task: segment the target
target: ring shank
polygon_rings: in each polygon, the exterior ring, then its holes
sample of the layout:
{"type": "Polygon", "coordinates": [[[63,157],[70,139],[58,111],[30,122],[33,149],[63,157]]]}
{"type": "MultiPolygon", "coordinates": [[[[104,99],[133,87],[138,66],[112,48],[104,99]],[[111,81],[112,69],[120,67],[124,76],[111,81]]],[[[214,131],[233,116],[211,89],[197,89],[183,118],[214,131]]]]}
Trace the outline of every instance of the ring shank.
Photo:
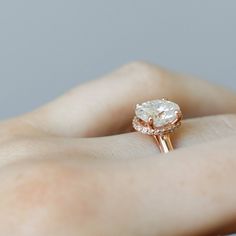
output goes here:
{"type": "Polygon", "coordinates": [[[173,150],[174,149],[171,141],[170,136],[169,134],[164,134],[166,135],[155,135],[153,136],[156,141],[159,148],[162,153],[167,153],[173,150]]]}

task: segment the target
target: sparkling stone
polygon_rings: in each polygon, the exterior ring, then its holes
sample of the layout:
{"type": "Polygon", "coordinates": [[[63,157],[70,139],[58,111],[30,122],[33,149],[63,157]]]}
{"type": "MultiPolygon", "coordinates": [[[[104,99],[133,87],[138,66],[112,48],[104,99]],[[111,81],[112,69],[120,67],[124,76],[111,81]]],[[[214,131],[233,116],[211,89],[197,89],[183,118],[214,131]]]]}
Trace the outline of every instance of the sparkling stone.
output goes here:
{"type": "Polygon", "coordinates": [[[138,118],[146,122],[148,122],[149,118],[152,118],[154,127],[161,127],[166,125],[172,122],[177,119],[177,115],[176,112],[182,113],[181,112],[179,107],[176,103],[162,99],[163,100],[156,100],[145,102],[140,105],[137,105],[136,108],[135,113],[138,118]]]}

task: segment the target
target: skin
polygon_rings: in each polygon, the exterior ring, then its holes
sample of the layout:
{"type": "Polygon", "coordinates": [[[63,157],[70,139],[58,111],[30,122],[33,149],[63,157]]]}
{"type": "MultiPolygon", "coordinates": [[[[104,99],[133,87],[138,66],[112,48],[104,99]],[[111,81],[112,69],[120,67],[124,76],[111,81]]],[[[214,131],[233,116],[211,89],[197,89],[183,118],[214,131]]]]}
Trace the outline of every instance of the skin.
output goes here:
{"type": "Polygon", "coordinates": [[[174,73],[144,62],[135,62],[122,67],[113,73],[78,87],[52,102],[28,114],[2,122],[0,126],[0,235],[21,236],[56,235],[113,236],[196,235],[217,235],[236,232],[236,190],[235,186],[236,172],[236,114],[236,94],[225,89],[191,77],[174,73]],[[145,101],[163,97],[175,101],[181,106],[185,119],[182,126],[172,137],[176,150],[168,154],[160,154],[152,138],[132,131],[131,125],[135,104],[145,101]]]}

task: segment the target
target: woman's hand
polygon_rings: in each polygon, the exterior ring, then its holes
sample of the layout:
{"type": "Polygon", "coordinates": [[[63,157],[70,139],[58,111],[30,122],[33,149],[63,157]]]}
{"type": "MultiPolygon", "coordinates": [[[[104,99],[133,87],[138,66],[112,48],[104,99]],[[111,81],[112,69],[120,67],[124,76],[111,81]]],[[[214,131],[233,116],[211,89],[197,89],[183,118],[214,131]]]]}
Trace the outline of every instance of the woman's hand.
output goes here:
{"type": "Polygon", "coordinates": [[[222,88],[211,85],[203,81],[172,73],[147,63],[137,62],[125,66],[111,74],[99,79],[80,86],[57,100],[37,110],[23,116],[3,122],[0,127],[0,159],[1,163],[0,182],[0,235],[35,235],[99,235],[103,236],[162,235],[213,235],[236,231],[236,190],[235,186],[236,174],[236,114],[236,95],[222,88]],[[131,123],[136,102],[166,97],[180,104],[185,120],[182,126],[173,137],[176,150],[164,155],[159,153],[151,137],[132,132],[131,123]]]}

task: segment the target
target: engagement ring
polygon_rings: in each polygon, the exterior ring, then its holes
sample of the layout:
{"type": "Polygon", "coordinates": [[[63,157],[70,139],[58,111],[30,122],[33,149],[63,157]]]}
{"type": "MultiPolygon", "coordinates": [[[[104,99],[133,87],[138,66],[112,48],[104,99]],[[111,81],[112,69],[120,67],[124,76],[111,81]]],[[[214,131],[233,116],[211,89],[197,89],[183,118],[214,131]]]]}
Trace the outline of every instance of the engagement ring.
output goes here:
{"type": "Polygon", "coordinates": [[[135,116],[133,120],[133,125],[134,129],[141,133],[153,136],[161,152],[166,153],[174,149],[170,138],[170,134],[177,128],[181,125],[181,121],[183,117],[182,113],[179,106],[175,103],[162,98],[161,100],[154,100],[145,102],[141,104],[137,104],[135,111],[135,116]]]}

